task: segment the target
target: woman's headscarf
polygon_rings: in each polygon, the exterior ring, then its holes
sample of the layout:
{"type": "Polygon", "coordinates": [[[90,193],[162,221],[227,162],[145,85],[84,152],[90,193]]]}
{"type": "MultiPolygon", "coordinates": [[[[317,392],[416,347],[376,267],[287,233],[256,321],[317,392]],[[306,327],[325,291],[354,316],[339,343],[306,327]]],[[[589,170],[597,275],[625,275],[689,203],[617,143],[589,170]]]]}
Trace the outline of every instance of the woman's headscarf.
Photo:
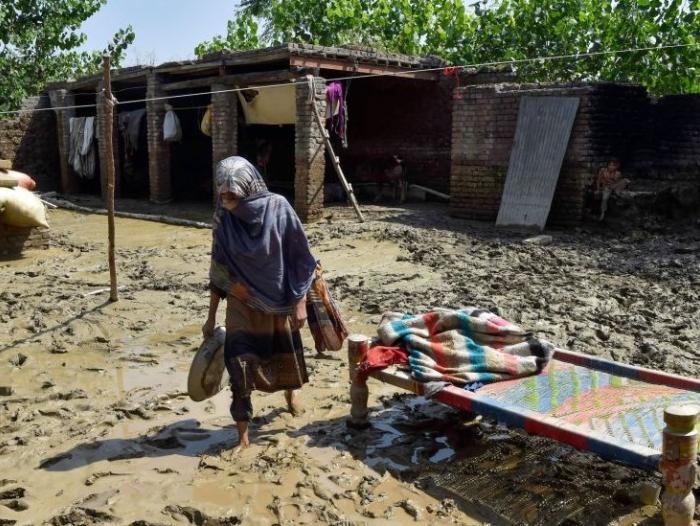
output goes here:
{"type": "Polygon", "coordinates": [[[240,198],[246,198],[258,193],[267,192],[267,187],[262,177],[256,168],[248,161],[244,157],[233,156],[225,159],[219,162],[216,168],[215,181],[218,193],[231,192],[235,194],[240,198]]]}
{"type": "Polygon", "coordinates": [[[218,193],[229,191],[239,196],[239,202],[231,212],[219,204],[215,215],[210,279],[213,285],[221,291],[235,296],[251,307],[274,314],[290,314],[294,306],[308,291],[312,282],[317,262],[310,251],[305,233],[297,215],[284,197],[268,192],[263,179],[253,165],[242,157],[230,157],[217,164],[215,176],[218,193]]]}

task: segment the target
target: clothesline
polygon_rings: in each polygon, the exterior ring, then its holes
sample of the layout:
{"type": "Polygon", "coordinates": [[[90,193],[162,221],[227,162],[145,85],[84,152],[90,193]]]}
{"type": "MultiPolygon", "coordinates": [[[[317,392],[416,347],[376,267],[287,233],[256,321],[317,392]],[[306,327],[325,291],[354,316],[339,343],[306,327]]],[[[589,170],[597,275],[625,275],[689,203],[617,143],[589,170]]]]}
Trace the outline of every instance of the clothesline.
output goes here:
{"type": "MultiPolygon", "coordinates": [[[[700,46],[700,42],[696,43],[678,44],[629,48],[619,50],[597,51],[526,58],[448,66],[449,69],[456,71],[474,68],[524,64],[528,63],[572,59],[578,59],[590,57],[623,54],[671,49],[696,47],[700,46]]],[[[139,99],[121,102],[116,104],[143,103],[197,96],[239,92],[253,89],[257,90],[278,88],[302,82],[307,82],[306,79],[293,79],[289,82],[246,87],[242,88],[230,88],[205,92],[169,95],[139,99]]],[[[410,69],[394,72],[386,72],[371,74],[359,74],[327,79],[333,81],[355,80],[384,77],[400,77],[407,74],[426,73],[446,70],[445,66],[419,69],[410,69]]],[[[41,108],[0,111],[0,115],[26,113],[31,113],[54,110],[60,110],[96,107],[97,103],[86,105],[77,105],[41,108]]]]}

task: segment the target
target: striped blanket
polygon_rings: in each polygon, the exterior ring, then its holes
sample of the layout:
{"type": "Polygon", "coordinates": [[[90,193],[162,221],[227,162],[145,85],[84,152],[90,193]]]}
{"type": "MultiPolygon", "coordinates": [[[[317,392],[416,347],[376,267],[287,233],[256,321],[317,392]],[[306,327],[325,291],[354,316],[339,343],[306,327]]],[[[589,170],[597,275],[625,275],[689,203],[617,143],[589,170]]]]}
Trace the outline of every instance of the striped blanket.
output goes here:
{"type": "Polygon", "coordinates": [[[443,381],[462,386],[474,382],[491,382],[537,374],[545,367],[552,355],[553,347],[550,343],[534,338],[532,334],[490,312],[473,308],[457,310],[437,309],[431,312],[415,316],[386,312],[377,330],[382,345],[404,347],[408,352],[408,361],[413,378],[422,382],[443,381]]]}

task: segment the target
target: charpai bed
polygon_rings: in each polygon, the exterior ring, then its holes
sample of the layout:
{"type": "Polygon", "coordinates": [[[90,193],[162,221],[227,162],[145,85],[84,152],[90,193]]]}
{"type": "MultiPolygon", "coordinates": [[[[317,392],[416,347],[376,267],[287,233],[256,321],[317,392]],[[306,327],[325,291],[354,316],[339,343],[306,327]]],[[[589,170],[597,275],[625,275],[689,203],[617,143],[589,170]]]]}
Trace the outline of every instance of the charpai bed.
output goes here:
{"type": "MultiPolygon", "coordinates": [[[[494,418],[506,424],[595,453],[604,458],[649,470],[663,469],[666,489],[664,507],[665,518],[672,499],[676,508],[690,505],[687,499],[692,493],[697,445],[697,413],[700,407],[700,380],[620,363],[564,350],[556,349],[550,362],[539,375],[493,383],[471,391],[448,385],[431,398],[440,402],[467,411],[494,418]]],[[[360,335],[352,335],[348,341],[352,407],[348,426],[359,428],[369,426],[367,404],[368,389],[363,375],[356,372],[369,347],[369,339],[360,335]]],[[[420,395],[424,394],[424,384],[414,380],[408,369],[394,366],[368,374],[373,378],[420,395]]]]}

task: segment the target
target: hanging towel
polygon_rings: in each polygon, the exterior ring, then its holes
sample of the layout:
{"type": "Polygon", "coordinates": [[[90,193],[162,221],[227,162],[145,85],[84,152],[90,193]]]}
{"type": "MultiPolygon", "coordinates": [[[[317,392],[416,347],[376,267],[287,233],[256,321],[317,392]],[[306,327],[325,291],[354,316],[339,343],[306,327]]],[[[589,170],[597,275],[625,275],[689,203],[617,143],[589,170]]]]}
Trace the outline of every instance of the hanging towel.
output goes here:
{"type": "Polygon", "coordinates": [[[182,137],[182,132],[180,122],[177,116],[173,110],[168,110],[165,116],[163,126],[163,137],[165,141],[172,142],[179,142],[182,137]]]}
{"type": "Polygon", "coordinates": [[[124,140],[125,151],[128,156],[132,156],[138,149],[140,133],[141,122],[146,113],[146,109],[140,109],[126,112],[119,113],[118,119],[119,129],[124,140]]]}
{"type": "Polygon", "coordinates": [[[69,133],[70,137],[69,146],[69,163],[80,177],[88,179],[92,179],[95,175],[95,150],[94,146],[95,130],[95,116],[91,117],[77,117],[69,119],[69,133]]]}
{"type": "Polygon", "coordinates": [[[330,129],[334,131],[339,137],[343,143],[343,147],[347,147],[346,132],[346,120],[347,110],[346,101],[343,92],[343,85],[339,82],[330,82],[326,88],[326,119],[330,121],[330,129]]]}
{"type": "Polygon", "coordinates": [[[212,133],[212,118],[211,120],[212,104],[208,105],[200,125],[200,129],[202,133],[210,137],[211,137],[212,133]]]}

